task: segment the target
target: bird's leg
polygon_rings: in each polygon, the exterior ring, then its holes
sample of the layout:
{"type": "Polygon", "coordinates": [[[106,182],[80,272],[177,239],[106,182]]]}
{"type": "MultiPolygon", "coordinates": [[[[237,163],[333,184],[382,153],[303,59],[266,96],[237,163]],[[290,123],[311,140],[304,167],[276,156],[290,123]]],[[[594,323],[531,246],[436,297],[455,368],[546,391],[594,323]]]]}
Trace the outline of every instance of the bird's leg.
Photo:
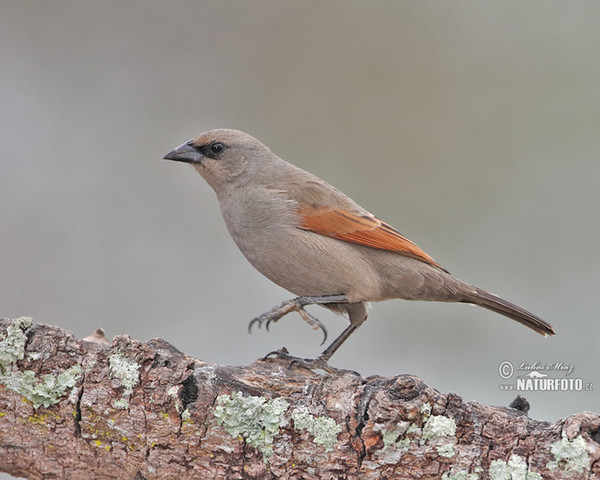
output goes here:
{"type": "Polygon", "coordinates": [[[347,340],[350,335],[362,325],[367,317],[366,307],[364,303],[356,303],[354,304],[349,304],[345,307],[349,315],[350,325],[323,351],[320,356],[313,360],[303,360],[297,361],[293,360],[292,363],[306,368],[313,369],[319,368],[329,372],[332,367],[329,367],[328,362],[331,357],[343,343],[347,340]]]}
{"type": "MultiPolygon", "coordinates": [[[[290,360],[290,366],[297,366],[310,369],[320,369],[330,372],[339,370],[329,366],[328,362],[331,357],[337,350],[360,325],[366,320],[367,316],[366,305],[363,303],[350,303],[346,302],[343,307],[349,315],[350,325],[324,350],[320,356],[315,359],[303,359],[291,356],[285,347],[277,351],[269,353],[265,358],[272,356],[286,360],[290,360]]],[[[285,311],[277,319],[289,312],[294,310],[289,307],[290,302],[298,301],[298,305],[317,303],[344,303],[340,300],[345,296],[339,295],[338,296],[316,297],[301,297],[284,303],[272,310],[252,321],[250,327],[255,322],[260,324],[264,321],[269,321],[268,318],[262,318],[276,312],[285,311]],[[315,299],[327,299],[327,302],[316,302],[315,299]]],[[[303,312],[300,305],[298,312],[303,312]]],[[[315,319],[320,324],[319,320],[315,319]]]]}
{"type": "Polygon", "coordinates": [[[331,357],[337,350],[348,338],[358,327],[358,326],[350,324],[315,360],[327,363],[331,357]]]}
{"type": "Polygon", "coordinates": [[[285,315],[291,312],[296,311],[300,314],[305,321],[315,329],[320,329],[323,333],[323,344],[327,338],[327,331],[324,325],[318,319],[307,312],[304,307],[308,305],[317,304],[323,305],[333,303],[348,303],[346,295],[325,295],[323,296],[301,296],[284,302],[267,312],[251,320],[248,326],[249,333],[251,333],[252,328],[256,323],[260,328],[264,322],[267,330],[272,322],[276,322],[285,315]]]}
{"type": "Polygon", "coordinates": [[[320,356],[314,359],[304,359],[290,356],[286,348],[273,352],[266,356],[272,355],[285,360],[290,360],[290,367],[295,366],[312,370],[320,369],[330,373],[338,373],[342,372],[347,373],[349,372],[358,375],[358,373],[350,370],[338,369],[329,365],[328,361],[335,352],[343,343],[358,327],[358,326],[351,324],[326,348],[320,356]]]}
{"type": "Polygon", "coordinates": [[[289,368],[294,367],[307,368],[305,369],[314,370],[320,369],[330,373],[335,373],[339,374],[344,373],[349,373],[360,376],[358,372],[351,370],[337,368],[330,366],[326,360],[319,357],[315,359],[305,359],[294,356],[290,354],[286,347],[279,348],[280,349],[270,352],[262,358],[263,362],[270,358],[275,358],[289,362],[289,368]]]}

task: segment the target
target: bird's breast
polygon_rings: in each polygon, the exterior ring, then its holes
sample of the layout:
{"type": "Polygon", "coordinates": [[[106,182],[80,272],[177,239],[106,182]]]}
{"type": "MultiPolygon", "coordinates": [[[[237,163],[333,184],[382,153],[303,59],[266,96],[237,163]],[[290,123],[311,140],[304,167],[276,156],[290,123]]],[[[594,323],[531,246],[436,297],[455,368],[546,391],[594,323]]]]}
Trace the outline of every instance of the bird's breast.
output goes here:
{"type": "Polygon", "coordinates": [[[232,196],[221,204],[224,219],[231,235],[239,249],[255,268],[272,281],[297,295],[313,295],[344,294],[361,302],[363,296],[376,297],[379,288],[377,276],[367,259],[362,255],[361,250],[352,244],[300,229],[296,205],[282,197],[273,199],[273,192],[258,192],[254,191],[232,196]]]}

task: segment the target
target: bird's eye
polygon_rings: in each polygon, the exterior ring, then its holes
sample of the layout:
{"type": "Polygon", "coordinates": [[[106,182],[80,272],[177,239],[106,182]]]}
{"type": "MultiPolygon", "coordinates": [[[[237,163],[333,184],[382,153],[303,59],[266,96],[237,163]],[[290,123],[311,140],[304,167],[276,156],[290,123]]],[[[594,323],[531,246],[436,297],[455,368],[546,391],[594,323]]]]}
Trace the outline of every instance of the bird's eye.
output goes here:
{"type": "Polygon", "coordinates": [[[217,154],[221,153],[224,150],[225,146],[223,143],[219,142],[215,142],[211,144],[210,144],[209,148],[212,153],[217,154]]]}

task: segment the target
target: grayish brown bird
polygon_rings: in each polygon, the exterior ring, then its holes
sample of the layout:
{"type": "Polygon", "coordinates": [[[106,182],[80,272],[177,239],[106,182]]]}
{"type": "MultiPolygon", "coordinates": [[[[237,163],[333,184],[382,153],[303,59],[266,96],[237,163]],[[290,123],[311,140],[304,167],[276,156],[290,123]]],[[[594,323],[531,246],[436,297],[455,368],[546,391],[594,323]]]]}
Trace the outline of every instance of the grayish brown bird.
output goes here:
{"type": "Polygon", "coordinates": [[[291,311],[298,311],[309,324],[326,332],[321,322],[304,310],[305,305],[317,304],[348,315],[350,324],[315,360],[303,363],[309,368],[326,367],[328,360],[340,346],[367,318],[367,302],[398,298],[416,300],[468,303],[478,305],[513,319],[543,335],[555,335],[553,327],[537,316],[495,295],[457,279],[415,244],[391,227],[361,207],[347,196],[321,179],[281,159],[268,148],[250,135],[236,130],[217,129],[205,132],[169,152],[164,158],[190,163],[215,191],[228,229],[237,246],[254,267],[272,281],[299,296],[252,320],[250,325],[274,322],[291,311]]]}

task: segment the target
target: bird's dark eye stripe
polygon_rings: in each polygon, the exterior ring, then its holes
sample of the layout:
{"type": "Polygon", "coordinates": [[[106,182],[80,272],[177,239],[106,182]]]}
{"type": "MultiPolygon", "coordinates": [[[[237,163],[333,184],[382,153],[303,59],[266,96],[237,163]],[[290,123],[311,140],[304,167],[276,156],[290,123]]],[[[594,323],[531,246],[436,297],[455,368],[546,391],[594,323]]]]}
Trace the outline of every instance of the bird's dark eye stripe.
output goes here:
{"type": "Polygon", "coordinates": [[[223,143],[219,142],[214,142],[209,145],[211,152],[216,153],[216,154],[221,152],[224,150],[225,146],[223,143]]]}
{"type": "Polygon", "coordinates": [[[227,146],[221,142],[215,141],[208,144],[204,144],[199,146],[191,145],[191,146],[204,155],[208,157],[214,157],[222,152],[227,146]]]}
{"type": "Polygon", "coordinates": [[[204,146],[200,145],[201,146],[194,144],[194,140],[191,140],[185,144],[202,153],[203,153],[204,146]]]}

